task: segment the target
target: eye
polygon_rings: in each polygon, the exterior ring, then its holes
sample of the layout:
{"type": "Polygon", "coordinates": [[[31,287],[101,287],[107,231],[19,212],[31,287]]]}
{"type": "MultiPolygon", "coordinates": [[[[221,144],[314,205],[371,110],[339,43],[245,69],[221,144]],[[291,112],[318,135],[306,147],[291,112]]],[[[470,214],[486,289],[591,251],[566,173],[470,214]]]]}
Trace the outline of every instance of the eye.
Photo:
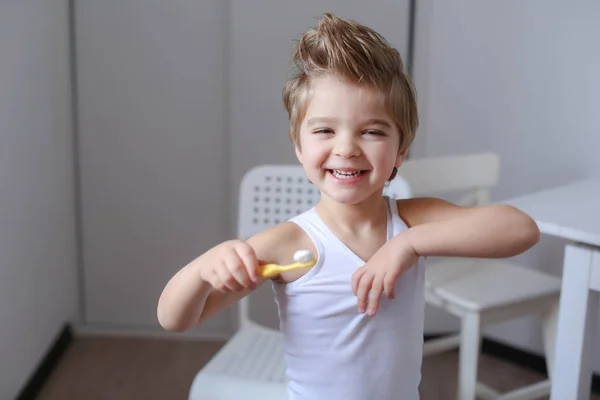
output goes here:
{"type": "Polygon", "coordinates": [[[329,134],[333,133],[333,130],[328,128],[320,128],[313,131],[314,134],[329,134]]]}
{"type": "Polygon", "coordinates": [[[376,136],[385,136],[385,133],[377,130],[368,130],[363,133],[376,136]]]}

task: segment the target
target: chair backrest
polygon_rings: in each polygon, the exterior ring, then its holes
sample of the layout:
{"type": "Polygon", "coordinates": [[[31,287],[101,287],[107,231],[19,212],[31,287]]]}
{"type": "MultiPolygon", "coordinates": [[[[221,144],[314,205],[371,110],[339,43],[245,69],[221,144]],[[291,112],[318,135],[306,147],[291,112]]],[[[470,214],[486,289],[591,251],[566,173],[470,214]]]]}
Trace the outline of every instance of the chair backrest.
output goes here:
{"type": "Polygon", "coordinates": [[[437,195],[445,193],[461,193],[462,197],[458,200],[452,200],[461,205],[482,205],[490,202],[490,189],[497,184],[499,177],[499,157],[493,153],[483,152],[458,155],[407,159],[397,172],[408,182],[415,197],[437,195]]]}
{"type": "Polygon", "coordinates": [[[245,174],[240,185],[239,200],[238,235],[242,238],[246,238],[295,216],[312,207],[319,199],[319,190],[309,181],[300,165],[262,165],[253,168],[245,174]]]}
{"type": "MultiPolygon", "coordinates": [[[[311,208],[318,202],[320,195],[319,189],[308,180],[301,165],[262,165],[251,169],[244,176],[240,185],[239,200],[238,229],[238,238],[245,239],[259,232],[291,218],[311,208]]],[[[384,194],[396,198],[405,198],[410,197],[410,187],[401,175],[385,186],[384,194]]],[[[248,296],[240,301],[238,311],[238,323],[241,328],[250,321],[249,302],[248,296]]]]}

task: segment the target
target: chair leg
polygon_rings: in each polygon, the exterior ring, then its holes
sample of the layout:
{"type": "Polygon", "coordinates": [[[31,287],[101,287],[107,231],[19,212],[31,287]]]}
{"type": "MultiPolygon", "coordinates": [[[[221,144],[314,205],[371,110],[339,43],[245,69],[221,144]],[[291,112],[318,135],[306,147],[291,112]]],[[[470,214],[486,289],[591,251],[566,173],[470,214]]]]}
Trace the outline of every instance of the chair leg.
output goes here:
{"type": "Polygon", "coordinates": [[[556,300],[552,305],[550,309],[542,315],[542,326],[543,344],[548,376],[549,380],[552,381],[554,370],[555,350],[557,328],[559,304],[559,297],[557,296],[556,300]]]}
{"type": "Polygon", "coordinates": [[[460,335],[456,334],[458,335],[453,335],[429,340],[424,343],[423,350],[423,357],[435,355],[459,348],[460,344],[460,335]]]}
{"type": "Polygon", "coordinates": [[[481,339],[481,319],[479,313],[468,313],[461,318],[461,333],[459,357],[458,400],[472,400],[476,399],[477,376],[478,366],[478,360],[480,351],[481,339]]]}

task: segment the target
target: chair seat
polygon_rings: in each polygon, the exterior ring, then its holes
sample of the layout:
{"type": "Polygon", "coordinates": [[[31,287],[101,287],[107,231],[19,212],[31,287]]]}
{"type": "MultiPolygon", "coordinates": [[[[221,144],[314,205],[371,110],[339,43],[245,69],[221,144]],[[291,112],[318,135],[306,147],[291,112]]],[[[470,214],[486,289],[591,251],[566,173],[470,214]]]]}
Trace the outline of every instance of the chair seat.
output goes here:
{"type": "Polygon", "coordinates": [[[286,396],[285,375],[285,363],[281,341],[281,336],[279,332],[253,324],[251,324],[238,331],[195,377],[189,396],[189,400],[220,399],[233,399],[232,394],[244,393],[243,399],[253,399],[254,393],[263,400],[280,399],[282,393],[286,396]],[[268,392],[274,396],[264,397],[268,392]]]}
{"type": "Polygon", "coordinates": [[[280,332],[252,324],[237,332],[216,355],[209,362],[202,371],[213,373],[230,375],[252,379],[279,382],[285,382],[285,365],[280,332]]]}
{"type": "Polygon", "coordinates": [[[284,400],[288,399],[288,393],[285,384],[267,381],[263,381],[238,377],[233,380],[233,377],[221,374],[207,373],[199,373],[194,380],[189,395],[188,400],[236,400],[240,399],[249,400],[284,400]]]}
{"type": "Polygon", "coordinates": [[[505,259],[442,258],[428,263],[426,270],[426,289],[428,293],[440,298],[444,301],[472,311],[481,311],[488,309],[531,300],[560,292],[561,282],[559,278],[537,271],[526,268],[505,259]]]}

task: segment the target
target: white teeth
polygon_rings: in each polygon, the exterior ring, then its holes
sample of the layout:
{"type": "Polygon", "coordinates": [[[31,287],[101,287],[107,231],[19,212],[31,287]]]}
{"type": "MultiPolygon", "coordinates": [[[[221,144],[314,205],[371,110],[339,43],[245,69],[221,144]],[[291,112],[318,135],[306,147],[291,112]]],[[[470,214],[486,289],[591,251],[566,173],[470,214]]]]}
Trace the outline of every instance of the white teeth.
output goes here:
{"type": "Polygon", "coordinates": [[[363,174],[365,172],[363,171],[356,171],[352,172],[335,170],[331,170],[332,174],[336,177],[341,179],[345,179],[357,177],[363,174]]]}

